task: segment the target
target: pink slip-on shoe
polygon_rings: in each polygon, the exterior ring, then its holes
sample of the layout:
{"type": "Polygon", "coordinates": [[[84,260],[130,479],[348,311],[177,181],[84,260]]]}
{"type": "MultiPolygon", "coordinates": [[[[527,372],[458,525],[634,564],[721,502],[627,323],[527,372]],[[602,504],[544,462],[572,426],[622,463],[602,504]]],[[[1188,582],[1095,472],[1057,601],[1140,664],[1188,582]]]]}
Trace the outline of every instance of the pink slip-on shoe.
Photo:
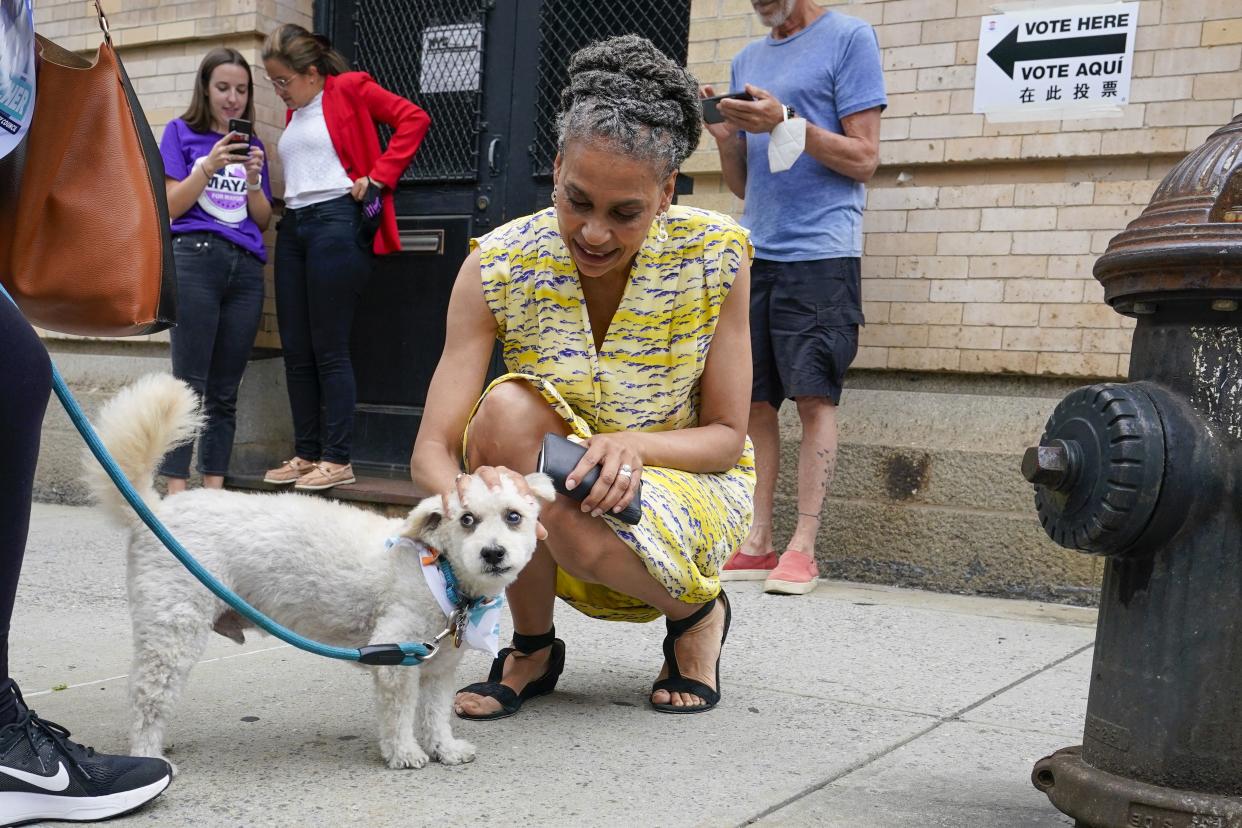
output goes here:
{"type": "Polygon", "coordinates": [[[809,593],[817,587],[818,569],[813,557],[796,550],[786,550],[781,556],[776,567],[767,577],[764,584],[764,593],[799,595],[809,593]]]}
{"type": "Polygon", "coordinates": [[[756,556],[745,554],[736,550],[721,570],[719,576],[721,581],[763,580],[768,577],[777,566],[778,556],[774,551],[769,551],[766,555],[756,556]]]}

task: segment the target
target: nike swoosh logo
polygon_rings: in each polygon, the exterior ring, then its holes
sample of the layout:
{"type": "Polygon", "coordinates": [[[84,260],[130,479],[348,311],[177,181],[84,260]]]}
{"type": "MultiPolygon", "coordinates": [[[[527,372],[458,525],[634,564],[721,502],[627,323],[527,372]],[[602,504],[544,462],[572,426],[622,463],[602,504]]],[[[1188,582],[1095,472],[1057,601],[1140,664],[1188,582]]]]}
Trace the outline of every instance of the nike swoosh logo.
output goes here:
{"type": "Polygon", "coordinates": [[[4,774],[48,791],[57,792],[64,791],[69,785],[69,775],[64,765],[60,761],[58,773],[50,776],[46,776],[6,767],[0,764],[0,773],[4,774]]]}

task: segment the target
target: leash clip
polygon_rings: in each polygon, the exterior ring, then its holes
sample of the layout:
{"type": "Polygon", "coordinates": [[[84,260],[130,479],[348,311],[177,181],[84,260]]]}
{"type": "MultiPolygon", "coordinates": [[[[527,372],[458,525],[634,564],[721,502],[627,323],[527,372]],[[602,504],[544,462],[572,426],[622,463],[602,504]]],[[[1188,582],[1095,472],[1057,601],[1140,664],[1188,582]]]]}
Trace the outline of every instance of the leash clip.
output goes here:
{"type": "Polygon", "coordinates": [[[407,653],[401,644],[384,644],[370,645],[359,648],[359,655],[357,660],[361,663],[373,666],[393,666],[411,664],[415,666],[420,666],[431,660],[440,650],[439,642],[454,631],[451,626],[443,630],[433,638],[431,642],[422,642],[420,646],[426,649],[426,654],[407,653]],[[417,659],[412,662],[407,662],[409,658],[417,659]]]}
{"type": "Polygon", "coordinates": [[[423,657],[420,663],[424,663],[432,659],[440,650],[439,642],[452,633],[451,626],[444,629],[433,638],[431,642],[425,642],[424,645],[428,650],[427,655],[423,657]]]}
{"type": "Polygon", "coordinates": [[[449,626],[453,634],[453,642],[455,648],[461,648],[469,618],[469,613],[467,607],[463,606],[459,606],[453,612],[449,620],[449,626]]]}

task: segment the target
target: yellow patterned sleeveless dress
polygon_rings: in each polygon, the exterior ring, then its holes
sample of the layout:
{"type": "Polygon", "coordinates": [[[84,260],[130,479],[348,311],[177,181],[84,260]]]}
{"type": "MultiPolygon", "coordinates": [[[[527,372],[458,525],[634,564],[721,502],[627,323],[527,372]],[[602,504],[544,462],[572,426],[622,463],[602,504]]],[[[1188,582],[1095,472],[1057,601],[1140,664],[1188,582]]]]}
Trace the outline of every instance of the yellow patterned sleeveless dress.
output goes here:
{"type": "MultiPolygon", "coordinates": [[[[470,244],[480,251],[483,294],[494,316],[508,374],[496,379],[483,394],[500,383],[520,378],[532,383],[579,437],[626,430],[661,431],[698,426],[699,384],[722,304],[743,261],[754,255],[745,231],[726,215],[675,205],[667,213],[668,241],[659,242],[654,224],[636,258],[625,292],[600,349],[596,350],[576,267],[561,237],[553,208],[508,223],[470,244]]],[[[736,466],[725,473],[701,474],[659,467],[644,467],[642,481],[643,519],[632,527],[610,516],[602,517],[674,598],[690,603],[703,603],[720,593],[719,569],[749,531],[756,474],[750,440],[736,466]]],[[[648,621],[660,616],[653,607],[601,585],[584,583],[558,570],[557,594],[586,615],[612,620],[648,621]]]]}

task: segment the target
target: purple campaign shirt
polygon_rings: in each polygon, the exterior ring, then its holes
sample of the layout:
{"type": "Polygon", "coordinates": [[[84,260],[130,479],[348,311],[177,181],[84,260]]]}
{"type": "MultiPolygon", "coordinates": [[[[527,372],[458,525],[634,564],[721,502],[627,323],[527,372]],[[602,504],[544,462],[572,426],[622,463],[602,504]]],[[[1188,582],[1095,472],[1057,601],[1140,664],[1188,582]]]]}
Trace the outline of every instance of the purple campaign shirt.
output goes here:
{"type": "MultiPolygon", "coordinates": [[[[248,215],[245,170],[243,164],[231,164],[214,175],[198,200],[186,213],[171,222],[172,234],[206,231],[215,233],[251,252],[262,262],[266,262],[267,256],[260,229],[248,215]]],[[[160,145],[166,176],[183,181],[190,173],[203,174],[194,170],[195,164],[209,154],[212,148],[223,136],[215,132],[199,133],[194,131],[179,117],[166,125],[160,145]]],[[[253,136],[251,142],[265,152],[261,183],[262,190],[270,203],[271,197],[266,151],[258,136],[253,136]]]]}

